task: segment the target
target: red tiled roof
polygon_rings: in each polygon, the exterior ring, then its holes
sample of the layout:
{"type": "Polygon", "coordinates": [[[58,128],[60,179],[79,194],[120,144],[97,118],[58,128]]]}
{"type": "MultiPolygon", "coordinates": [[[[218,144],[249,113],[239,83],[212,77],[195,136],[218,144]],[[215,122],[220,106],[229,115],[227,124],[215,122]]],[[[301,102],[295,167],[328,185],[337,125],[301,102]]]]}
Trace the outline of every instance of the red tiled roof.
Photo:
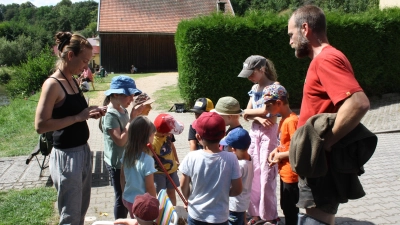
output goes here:
{"type": "MultiPolygon", "coordinates": [[[[174,34],[176,31],[178,23],[183,19],[188,19],[202,15],[207,15],[217,10],[217,0],[100,0],[99,19],[98,23],[99,27],[99,32],[112,32],[131,33],[135,32],[144,33],[169,33],[174,34]]],[[[220,0],[225,3],[225,13],[234,14],[229,0],[220,0]]]]}

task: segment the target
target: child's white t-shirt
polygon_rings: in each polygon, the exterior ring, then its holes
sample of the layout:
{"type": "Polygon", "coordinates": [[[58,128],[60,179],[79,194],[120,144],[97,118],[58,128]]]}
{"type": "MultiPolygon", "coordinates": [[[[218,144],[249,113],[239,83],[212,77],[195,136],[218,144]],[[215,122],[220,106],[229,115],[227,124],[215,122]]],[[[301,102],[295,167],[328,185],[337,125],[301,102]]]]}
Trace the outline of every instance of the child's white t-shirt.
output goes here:
{"type": "Polygon", "coordinates": [[[242,188],[243,186],[242,192],[240,195],[233,197],[229,197],[229,210],[235,212],[244,212],[248,209],[250,202],[251,190],[252,186],[252,182],[254,174],[253,166],[253,162],[248,160],[239,160],[240,172],[241,170],[242,178],[242,188]]]}
{"type": "Polygon", "coordinates": [[[231,180],[237,179],[241,177],[237,156],[230,152],[208,153],[203,150],[197,150],[189,153],[180,164],[179,169],[181,172],[191,178],[192,189],[188,201],[188,213],[190,217],[196,220],[211,223],[222,223],[227,221],[229,216],[229,192],[231,184],[231,180]]]}

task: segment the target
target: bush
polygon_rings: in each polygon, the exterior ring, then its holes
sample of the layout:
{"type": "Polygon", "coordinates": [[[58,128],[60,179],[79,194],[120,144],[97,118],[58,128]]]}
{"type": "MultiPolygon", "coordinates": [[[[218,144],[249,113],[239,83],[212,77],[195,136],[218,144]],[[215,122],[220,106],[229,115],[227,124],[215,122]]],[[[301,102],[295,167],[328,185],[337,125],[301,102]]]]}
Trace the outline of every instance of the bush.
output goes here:
{"type": "Polygon", "coordinates": [[[13,65],[17,66],[26,61],[29,56],[35,57],[39,53],[42,48],[41,41],[33,41],[30,37],[23,35],[19,35],[15,41],[9,41],[4,38],[0,38],[0,65],[13,65]]]}
{"type": "Polygon", "coordinates": [[[10,81],[11,77],[11,76],[8,70],[4,68],[0,68],[0,85],[4,85],[6,84],[10,81]]]}
{"type": "MultiPolygon", "coordinates": [[[[198,97],[207,97],[215,102],[222,96],[233,96],[240,101],[242,108],[246,106],[249,98],[247,94],[252,84],[247,80],[237,77],[242,68],[242,64],[249,55],[262,55],[274,61],[280,83],[285,86],[290,94],[290,102],[293,107],[300,106],[303,86],[310,59],[304,59],[300,60],[295,58],[294,51],[290,46],[287,31],[287,25],[290,14],[281,15],[253,11],[242,17],[236,17],[219,14],[187,20],[180,22],[175,37],[175,44],[177,50],[180,92],[188,105],[192,105],[198,97]]],[[[384,94],[398,91],[400,68],[399,62],[400,54],[398,48],[400,41],[397,37],[400,29],[400,9],[390,9],[382,11],[374,10],[359,14],[327,13],[328,35],[331,44],[341,51],[349,58],[358,81],[368,95],[384,94]]]]}
{"type": "Polygon", "coordinates": [[[11,76],[10,82],[6,85],[6,89],[8,93],[11,97],[21,96],[25,97],[31,95],[41,88],[42,84],[48,77],[52,72],[55,62],[56,58],[52,53],[50,48],[46,48],[42,50],[38,56],[34,58],[29,55],[27,62],[13,68],[15,72],[11,76]]]}

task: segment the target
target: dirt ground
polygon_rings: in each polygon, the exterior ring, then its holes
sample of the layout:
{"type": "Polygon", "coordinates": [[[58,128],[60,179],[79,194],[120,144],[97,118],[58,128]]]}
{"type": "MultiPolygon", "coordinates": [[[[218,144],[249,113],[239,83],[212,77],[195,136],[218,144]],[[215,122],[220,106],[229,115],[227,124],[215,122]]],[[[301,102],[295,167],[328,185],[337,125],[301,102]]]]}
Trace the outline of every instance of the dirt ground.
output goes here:
{"type": "MultiPolygon", "coordinates": [[[[177,84],[178,80],[178,73],[176,72],[167,72],[165,73],[159,73],[153,76],[139,78],[135,80],[137,88],[143,92],[147,94],[152,98],[153,98],[153,94],[158,90],[163,88],[164,87],[172,85],[177,84]]],[[[103,92],[99,92],[96,98],[92,98],[90,99],[91,105],[102,105],[104,98],[104,94],[103,92]]]]}

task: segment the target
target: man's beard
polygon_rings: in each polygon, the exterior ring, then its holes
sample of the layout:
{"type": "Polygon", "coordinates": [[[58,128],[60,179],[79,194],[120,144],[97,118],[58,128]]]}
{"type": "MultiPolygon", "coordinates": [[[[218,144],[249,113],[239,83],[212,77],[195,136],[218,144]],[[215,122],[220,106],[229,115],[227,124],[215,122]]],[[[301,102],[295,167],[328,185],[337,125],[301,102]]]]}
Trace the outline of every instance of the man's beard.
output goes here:
{"type": "Polygon", "coordinates": [[[309,44],[309,40],[300,32],[299,33],[299,37],[297,42],[297,46],[295,48],[295,56],[298,58],[303,58],[309,56],[310,50],[309,44]]]}

